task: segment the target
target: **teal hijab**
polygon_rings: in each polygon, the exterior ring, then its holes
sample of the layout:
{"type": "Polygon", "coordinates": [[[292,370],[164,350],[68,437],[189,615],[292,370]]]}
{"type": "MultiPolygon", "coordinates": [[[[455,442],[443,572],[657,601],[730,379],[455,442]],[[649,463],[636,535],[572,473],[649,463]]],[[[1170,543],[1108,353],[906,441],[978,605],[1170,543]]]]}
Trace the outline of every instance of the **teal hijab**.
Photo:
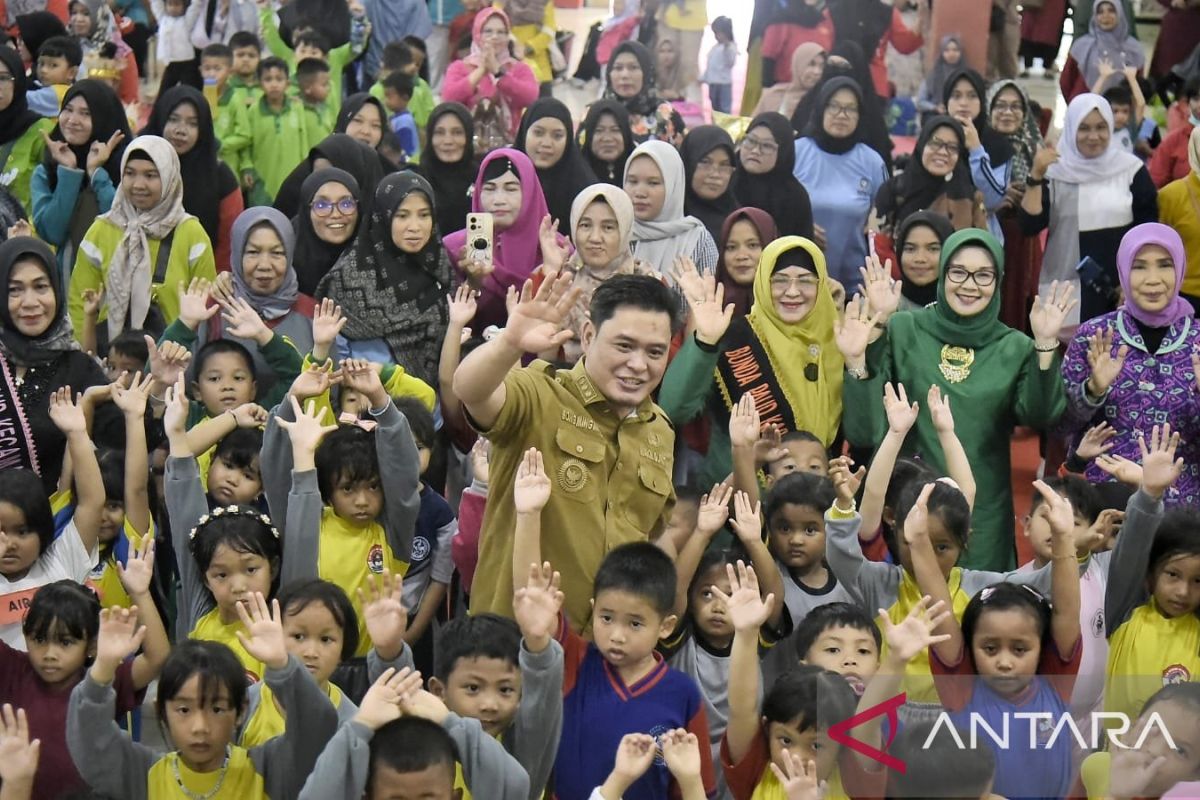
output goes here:
{"type": "Polygon", "coordinates": [[[992,343],[1014,331],[999,320],[1004,263],[1003,246],[993,235],[983,229],[969,228],[955,232],[944,243],[942,248],[937,289],[937,302],[929,307],[913,312],[917,326],[942,343],[964,347],[977,348],[992,343]],[[970,316],[961,316],[951,309],[946,296],[946,274],[950,260],[959,249],[972,246],[984,248],[990,253],[996,269],[996,281],[990,303],[980,312],[970,316]]]}

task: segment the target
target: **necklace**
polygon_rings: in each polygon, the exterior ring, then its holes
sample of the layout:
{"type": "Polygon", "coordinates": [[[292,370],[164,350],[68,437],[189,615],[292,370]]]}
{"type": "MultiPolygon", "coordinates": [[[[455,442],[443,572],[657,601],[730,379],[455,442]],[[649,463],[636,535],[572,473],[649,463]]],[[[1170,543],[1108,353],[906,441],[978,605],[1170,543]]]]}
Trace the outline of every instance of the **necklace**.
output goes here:
{"type": "Polygon", "coordinates": [[[969,377],[971,367],[974,361],[975,356],[974,349],[948,345],[944,345],[940,354],[941,361],[938,367],[947,381],[954,384],[961,383],[969,377]]]}
{"type": "Polygon", "coordinates": [[[224,759],[217,782],[212,789],[205,793],[194,792],[185,785],[179,767],[180,756],[177,752],[173,754],[172,764],[173,774],[179,789],[189,800],[212,800],[220,791],[226,776],[231,754],[231,747],[227,745],[224,759]]]}

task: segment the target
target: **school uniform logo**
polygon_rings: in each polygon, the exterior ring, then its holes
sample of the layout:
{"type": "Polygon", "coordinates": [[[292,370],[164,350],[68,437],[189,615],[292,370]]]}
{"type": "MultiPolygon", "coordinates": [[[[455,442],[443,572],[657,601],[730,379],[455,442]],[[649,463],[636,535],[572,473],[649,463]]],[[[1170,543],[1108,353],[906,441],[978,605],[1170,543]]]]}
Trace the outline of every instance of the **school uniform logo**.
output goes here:
{"type": "Polygon", "coordinates": [[[431,547],[428,539],[422,536],[418,536],[413,539],[412,546],[412,562],[419,562],[425,560],[430,554],[431,547]]]}
{"type": "Polygon", "coordinates": [[[1091,632],[1094,638],[1104,638],[1105,630],[1104,614],[1103,609],[1098,609],[1092,618],[1090,625],[1091,632]]]}
{"type": "Polygon", "coordinates": [[[1162,672],[1163,686],[1185,683],[1191,680],[1191,674],[1187,667],[1181,664],[1175,664],[1168,667],[1162,672]]]}
{"type": "Polygon", "coordinates": [[[370,572],[377,574],[381,574],[384,569],[384,555],[382,545],[376,544],[370,548],[367,558],[367,566],[370,572]]]}
{"type": "Polygon", "coordinates": [[[558,482],[561,488],[568,493],[578,492],[586,486],[589,480],[589,472],[583,462],[573,458],[568,458],[562,463],[557,472],[558,482]]]}

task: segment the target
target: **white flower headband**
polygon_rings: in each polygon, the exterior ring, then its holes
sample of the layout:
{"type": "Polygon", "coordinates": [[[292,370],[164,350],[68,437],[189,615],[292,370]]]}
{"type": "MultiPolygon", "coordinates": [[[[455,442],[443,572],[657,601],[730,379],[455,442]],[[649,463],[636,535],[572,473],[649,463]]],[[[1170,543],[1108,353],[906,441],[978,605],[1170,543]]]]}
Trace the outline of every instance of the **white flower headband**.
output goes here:
{"type": "Polygon", "coordinates": [[[231,505],[214,508],[210,513],[203,515],[189,533],[189,540],[194,539],[201,528],[220,518],[239,516],[254,519],[266,526],[277,541],[280,537],[279,532],[268,515],[247,506],[231,505]]]}

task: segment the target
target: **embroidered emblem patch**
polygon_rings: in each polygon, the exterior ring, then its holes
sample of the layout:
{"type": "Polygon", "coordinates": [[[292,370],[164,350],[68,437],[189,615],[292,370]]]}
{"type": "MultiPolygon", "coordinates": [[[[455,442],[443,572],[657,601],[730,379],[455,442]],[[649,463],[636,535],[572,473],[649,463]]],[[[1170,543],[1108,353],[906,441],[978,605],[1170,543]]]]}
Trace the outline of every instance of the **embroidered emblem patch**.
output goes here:
{"type": "Polygon", "coordinates": [[[569,458],[562,463],[557,471],[558,484],[564,491],[572,493],[578,492],[586,486],[590,478],[587,467],[577,459],[569,458]]]}

